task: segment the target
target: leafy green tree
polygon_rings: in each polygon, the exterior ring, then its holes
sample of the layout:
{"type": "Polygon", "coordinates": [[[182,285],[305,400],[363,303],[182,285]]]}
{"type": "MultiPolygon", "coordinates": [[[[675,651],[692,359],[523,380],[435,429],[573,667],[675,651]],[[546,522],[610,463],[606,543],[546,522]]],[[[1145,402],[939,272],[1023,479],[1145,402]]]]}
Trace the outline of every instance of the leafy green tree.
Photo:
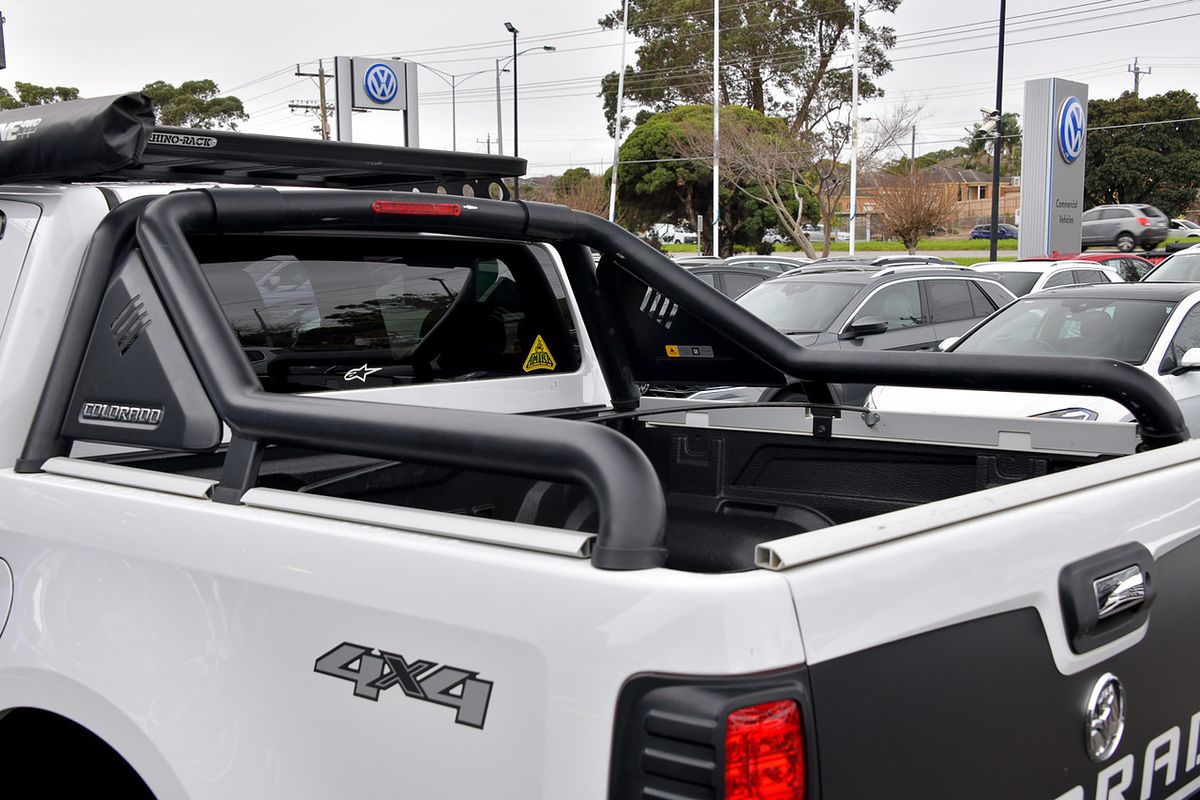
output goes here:
{"type": "MultiPolygon", "coordinates": [[[[835,56],[845,52],[852,32],[853,12],[848,0],[757,0],[753,2],[724,4],[720,10],[721,45],[720,104],[745,106],[761,113],[784,117],[794,130],[810,131],[824,124],[847,104],[851,96],[851,70],[833,66],[835,56]]],[[[626,68],[625,95],[634,102],[660,112],[679,104],[712,103],[712,69],[713,33],[712,4],[696,0],[630,0],[629,32],[641,40],[635,65],[626,68]]],[[[885,51],[895,44],[894,32],[888,27],[877,27],[861,22],[860,95],[865,99],[883,94],[873,79],[891,70],[885,51]]],[[[616,109],[617,72],[602,78],[601,95],[605,101],[605,114],[612,132],[616,109]]],[[[862,5],[866,11],[895,11],[901,0],[869,0],[862,5]]],[[[599,21],[604,28],[620,28],[622,16],[620,7],[599,21]]]]}
{"type": "MultiPolygon", "coordinates": [[[[963,161],[964,166],[970,168],[987,169],[992,162],[997,130],[983,131],[986,119],[974,123],[971,128],[965,130],[963,161]]],[[[1001,155],[1002,170],[1012,169],[1014,160],[1019,169],[1020,147],[1022,130],[1019,121],[1019,116],[1014,112],[1002,113],[998,127],[1001,155]]]]}
{"type": "Polygon", "coordinates": [[[1088,105],[1085,180],[1085,198],[1088,205],[1135,202],[1152,204],[1171,216],[1177,216],[1195,206],[1200,185],[1200,122],[1184,122],[1165,124],[1138,124],[1199,117],[1200,111],[1195,93],[1182,90],[1173,90],[1160,95],[1138,98],[1127,92],[1112,100],[1090,100],[1088,105]]]}
{"type": "MultiPolygon", "coordinates": [[[[693,157],[689,137],[711,120],[712,106],[683,106],[652,115],[630,133],[620,150],[621,168],[618,174],[618,196],[624,222],[631,228],[640,229],[659,222],[694,225],[698,215],[710,222],[712,215],[712,180],[711,161],[693,157]]],[[[757,245],[767,229],[779,223],[778,213],[759,194],[739,189],[737,185],[723,181],[720,197],[721,211],[721,255],[731,255],[734,244],[757,245]]],[[[722,121],[746,115],[762,120],[762,116],[744,108],[731,106],[722,109],[722,121]]],[[[711,252],[711,229],[707,223],[700,232],[705,249],[711,252]]]]}
{"type": "Polygon", "coordinates": [[[555,180],[554,187],[556,193],[561,194],[567,194],[576,186],[594,177],[586,167],[577,167],[568,169],[560,176],[555,180]]]}
{"type": "Polygon", "coordinates": [[[183,81],[178,87],[164,81],[156,81],[145,86],[142,91],[150,97],[154,105],[158,123],[165,126],[210,129],[226,128],[236,130],[238,122],[248,119],[241,100],[233,96],[220,96],[217,84],[211,79],[183,81]]]}
{"type": "Polygon", "coordinates": [[[49,87],[18,81],[14,83],[17,93],[15,97],[4,87],[0,87],[0,108],[5,110],[78,99],[79,93],[78,88],[63,86],[49,87]]]}

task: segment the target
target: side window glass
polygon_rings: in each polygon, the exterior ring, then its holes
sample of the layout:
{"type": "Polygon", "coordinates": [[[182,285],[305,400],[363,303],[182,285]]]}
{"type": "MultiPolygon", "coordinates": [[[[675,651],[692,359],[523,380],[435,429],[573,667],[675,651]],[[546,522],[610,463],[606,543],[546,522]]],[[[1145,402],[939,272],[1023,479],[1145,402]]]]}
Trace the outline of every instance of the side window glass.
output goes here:
{"type": "Polygon", "coordinates": [[[1083,214],[1081,220],[1083,222],[1090,222],[1099,219],[1099,211],[1091,210],[1093,211],[1088,211],[1083,214]]]}
{"type": "Polygon", "coordinates": [[[997,307],[985,293],[979,284],[973,281],[969,281],[968,284],[970,292],[972,306],[974,311],[973,316],[978,318],[990,315],[997,307]]]}
{"type": "Polygon", "coordinates": [[[1089,284],[1108,283],[1107,278],[1098,270],[1092,270],[1085,269],[1081,270],[1073,270],[1075,284],[1089,284]]]}
{"type": "Polygon", "coordinates": [[[1196,306],[1186,315],[1167,350],[1160,368],[1161,372],[1168,372],[1176,368],[1186,351],[1191,348],[1200,347],[1200,306],[1196,306]]]}
{"type": "Polygon", "coordinates": [[[472,380],[573,371],[578,368],[577,345],[561,285],[529,248],[457,243],[445,246],[401,241],[347,240],[332,248],[327,240],[293,239],[270,255],[260,252],[273,246],[269,240],[244,247],[260,251],[240,253],[239,243],[218,246],[220,252],[202,257],[204,272],[247,356],[266,390],[285,393],[395,386],[446,380],[472,380]]]}
{"type": "Polygon", "coordinates": [[[874,317],[886,320],[890,330],[911,327],[924,323],[921,314],[921,304],[918,283],[913,280],[886,286],[875,293],[860,309],[855,315],[855,321],[867,317],[874,317]]]}
{"type": "Polygon", "coordinates": [[[930,305],[931,315],[934,322],[948,322],[974,318],[975,314],[969,289],[971,282],[965,280],[945,279],[925,281],[930,305]]]}
{"type": "Polygon", "coordinates": [[[697,273],[693,272],[692,275],[704,283],[711,287],[716,288],[716,278],[714,273],[697,273]]]}
{"type": "Polygon", "coordinates": [[[745,275],[737,273],[726,273],[724,277],[727,293],[729,297],[736,298],[742,293],[759,284],[764,280],[766,276],[761,277],[745,275]]]}
{"type": "Polygon", "coordinates": [[[1074,280],[1071,270],[1063,270],[1051,276],[1045,284],[1045,288],[1050,288],[1058,286],[1062,286],[1071,285],[1074,280]]]}

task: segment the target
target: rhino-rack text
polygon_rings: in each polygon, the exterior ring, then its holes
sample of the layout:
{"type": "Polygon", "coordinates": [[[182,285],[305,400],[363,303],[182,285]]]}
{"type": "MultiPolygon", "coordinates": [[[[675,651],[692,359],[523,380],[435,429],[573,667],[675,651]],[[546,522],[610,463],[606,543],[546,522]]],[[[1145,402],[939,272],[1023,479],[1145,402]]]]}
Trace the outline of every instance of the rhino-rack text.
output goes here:
{"type": "Polygon", "coordinates": [[[38,127],[42,123],[42,118],[31,118],[5,123],[0,123],[0,142],[12,141],[33,136],[36,132],[38,127]]]}
{"type": "Polygon", "coordinates": [[[80,417],[81,421],[94,422],[126,423],[139,425],[156,426],[162,421],[164,411],[160,408],[115,404],[88,402],[83,405],[80,417]]]}
{"type": "Polygon", "coordinates": [[[377,702],[380,691],[398,685],[407,697],[456,708],[455,723],[483,729],[493,683],[477,677],[478,673],[419,659],[409,662],[401,655],[348,643],[341,644],[319,657],[313,671],[353,682],[355,696],[377,702]]]}

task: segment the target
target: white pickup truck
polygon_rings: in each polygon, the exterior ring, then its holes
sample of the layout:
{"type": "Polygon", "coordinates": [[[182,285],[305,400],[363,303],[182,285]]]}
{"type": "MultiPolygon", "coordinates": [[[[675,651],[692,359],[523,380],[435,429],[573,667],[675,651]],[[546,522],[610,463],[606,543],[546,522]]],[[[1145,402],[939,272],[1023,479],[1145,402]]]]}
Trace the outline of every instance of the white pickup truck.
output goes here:
{"type": "Polygon", "coordinates": [[[887,797],[1177,800],[1200,791],[1200,500],[1200,454],[1166,390],[1132,366],[1096,359],[804,350],[621,229],[585,213],[507,199],[502,179],[524,171],[516,159],[157,128],[145,97],[129,95],[0,113],[0,634],[0,751],[10,784],[51,796],[284,799],[338,797],[843,800],[887,797]],[[799,403],[712,404],[639,398],[637,381],[765,385],[850,381],[1102,395],[1126,404],[1138,424],[893,415],[799,403]]]}

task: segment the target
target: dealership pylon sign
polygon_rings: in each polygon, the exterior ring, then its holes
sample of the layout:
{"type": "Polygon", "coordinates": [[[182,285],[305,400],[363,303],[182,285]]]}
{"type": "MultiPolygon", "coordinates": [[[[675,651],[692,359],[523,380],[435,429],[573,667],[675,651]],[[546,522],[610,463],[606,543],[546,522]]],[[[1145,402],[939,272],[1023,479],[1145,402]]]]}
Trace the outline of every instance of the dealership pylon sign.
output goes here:
{"type": "Polygon", "coordinates": [[[1024,103],[1021,190],[1021,220],[1019,254],[1022,258],[1048,255],[1055,252],[1074,254],[1081,250],[1081,217],[1084,209],[1083,190],[1086,147],[1087,85],[1056,78],[1026,81],[1024,103]]]}
{"type": "Polygon", "coordinates": [[[419,147],[417,88],[417,64],[399,59],[383,59],[359,57],[336,57],[336,69],[337,140],[352,141],[352,115],[354,111],[400,111],[404,121],[404,146],[419,147]]]}

